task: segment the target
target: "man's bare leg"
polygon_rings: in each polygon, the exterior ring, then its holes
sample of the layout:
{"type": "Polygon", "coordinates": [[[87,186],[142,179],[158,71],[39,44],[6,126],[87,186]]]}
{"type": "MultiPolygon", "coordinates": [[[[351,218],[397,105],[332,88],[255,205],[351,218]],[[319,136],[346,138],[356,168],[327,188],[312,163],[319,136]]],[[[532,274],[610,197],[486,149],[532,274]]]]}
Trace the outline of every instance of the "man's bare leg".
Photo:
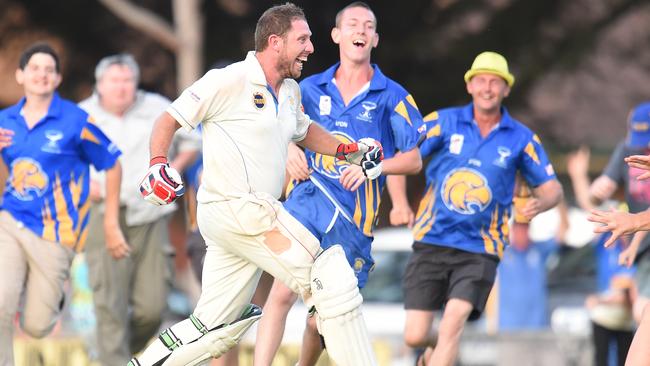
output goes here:
{"type": "Polygon", "coordinates": [[[210,366],[235,366],[239,365],[238,359],[239,357],[239,346],[237,345],[219,358],[218,359],[214,359],[210,362],[210,366]]]}
{"type": "Polygon", "coordinates": [[[433,329],[434,311],[416,310],[406,310],[406,320],[404,334],[405,343],[410,347],[415,348],[424,348],[424,352],[419,356],[416,366],[424,366],[431,355],[435,346],[437,339],[437,335],[433,329]]]}
{"type": "Polygon", "coordinates": [[[321,337],[317,330],[316,318],[317,314],[316,314],[307,318],[305,330],[303,334],[303,338],[301,350],[299,358],[298,366],[314,366],[318,361],[323,351],[321,337]]]}
{"type": "Polygon", "coordinates": [[[256,343],[254,354],[254,366],[270,366],[280,346],[285,328],[286,319],[289,311],[297,299],[297,294],[293,293],[286,285],[279,281],[274,281],[272,287],[265,305],[263,315],[258,324],[256,343]]]}
{"type": "Polygon", "coordinates": [[[436,345],[432,354],[426,364],[428,366],[453,366],[457,357],[461,337],[465,324],[471,313],[473,306],[468,301],[459,299],[452,298],[446,303],[438,331],[438,337],[436,345]]]}

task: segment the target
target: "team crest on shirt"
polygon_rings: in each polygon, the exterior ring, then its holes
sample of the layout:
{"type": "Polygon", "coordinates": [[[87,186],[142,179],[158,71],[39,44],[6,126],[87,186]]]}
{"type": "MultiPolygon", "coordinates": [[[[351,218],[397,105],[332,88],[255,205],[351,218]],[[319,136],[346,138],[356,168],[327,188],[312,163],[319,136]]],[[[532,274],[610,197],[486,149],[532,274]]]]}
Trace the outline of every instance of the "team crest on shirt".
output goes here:
{"type": "Polygon", "coordinates": [[[45,136],[48,142],[44,144],[41,148],[41,150],[47,152],[51,153],[60,154],[61,153],[61,149],[59,145],[59,141],[64,138],[63,132],[58,130],[45,130],[45,136]]]}
{"type": "Polygon", "coordinates": [[[322,115],[330,115],[331,111],[331,97],[328,95],[321,95],[319,101],[319,114],[322,115]]]}
{"type": "Polygon", "coordinates": [[[464,135],[455,133],[451,135],[449,145],[449,152],[452,154],[458,155],[461,153],[464,141],[464,135]]]}
{"type": "Polygon", "coordinates": [[[356,117],[358,119],[367,122],[372,122],[372,114],[371,112],[377,108],[377,104],[373,102],[369,101],[365,101],[361,103],[363,110],[363,111],[359,113],[356,117]]]}
{"type": "Polygon", "coordinates": [[[498,146],[497,148],[497,152],[499,156],[498,158],[493,161],[493,164],[498,166],[502,168],[506,168],[507,164],[506,160],[512,153],[510,149],[504,146],[498,146]]]}
{"type": "Polygon", "coordinates": [[[266,102],[265,98],[263,94],[258,92],[255,92],[253,95],[253,104],[254,104],[256,108],[260,110],[264,108],[266,104],[266,102]]]}
{"type": "Polygon", "coordinates": [[[356,259],[355,257],[353,269],[355,273],[359,273],[362,271],[363,267],[365,264],[365,260],[362,258],[357,257],[356,259]]]}
{"type": "Polygon", "coordinates": [[[11,165],[7,189],[9,189],[11,194],[20,200],[25,201],[30,201],[43,195],[48,187],[49,179],[38,162],[29,158],[22,158],[14,161],[11,165]]]}
{"type": "Polygon", "coordinates": [[[448,209],[461,214],[470,215],[483,211],[490,205],[492,198],[492,193],[486,178],[479,172],[470,168],[463,167],[453,170],[445,177],[441,186],[441,195],[444,203],[448,209]]]}
{"type": "MultiPolygon", "coordinates": [[[[349,164],[347,161],[334,158],[336,157],[316,153],[312,158],[312,165],[313,169],[330,178],[336,179],[340,178],[342,171],[348,168],[349,164]]],[[[335,131],[331,133],[342,143],[351,143],[355,141],[354,139],[340,131],[335,131]]]]}

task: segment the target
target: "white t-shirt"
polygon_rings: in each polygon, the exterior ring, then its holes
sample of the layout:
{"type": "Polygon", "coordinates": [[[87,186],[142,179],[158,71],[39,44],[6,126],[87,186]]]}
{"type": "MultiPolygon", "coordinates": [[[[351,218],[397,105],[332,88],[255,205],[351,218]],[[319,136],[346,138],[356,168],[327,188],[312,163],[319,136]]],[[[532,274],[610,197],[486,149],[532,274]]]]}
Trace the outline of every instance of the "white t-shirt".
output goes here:
{"type": "Polygon", "coordinates": [[[197,196],[198,202],[222,201],[255,192],[264,192],[279,199],[283,186],[288,143],[304,139],[311,121],[302,111],[299,85],[292,79],[284,79],[276,100],[268,88],[266,78],[254,52],[249,52],[245,60],[220,69],[211,70],[182,93],[166,110],[185,128],[192,129],[202,123],[203,147],[203,166],[202,183],[197,196]]]}
{"type": "MultiPolygon", "coordinates": [[[[122,167],[122,176],[120,194],[120,204],[126,207],[126,221],[129,226],[139,225],[153,222],[177,208],[174,204],[161,207],[155,206],[142,199],[139,188],[139,183],[149,167],[149,142],[154,123],[164,110],[169,106],[170,102],[167,98],[157,94],[138,90],[134,104],[122,116],[118,116],[102,108],[97,93],[79,103],[79,106],[92,116],[96,125],[122,150],[122,155],[119,160],[122,167]]],[[[188,151],[198,151],[201,147],[201,138],[196,134],[178,130],[171,145],[169,155],[171,159],[178,153],[188,151]]],[[[91,179],[96,180],[103,192],[105,192],[105,177],[104,172],[98,172],[91,168],[91,179]]]]}

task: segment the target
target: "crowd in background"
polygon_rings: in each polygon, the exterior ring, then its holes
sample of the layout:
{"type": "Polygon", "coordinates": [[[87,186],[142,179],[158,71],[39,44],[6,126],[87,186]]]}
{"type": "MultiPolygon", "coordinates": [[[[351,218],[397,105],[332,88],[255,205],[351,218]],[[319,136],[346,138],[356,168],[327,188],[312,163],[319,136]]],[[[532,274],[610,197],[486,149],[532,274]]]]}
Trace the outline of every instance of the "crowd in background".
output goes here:
{"type": "MultiPolygon", "coordinates": [[[[202,261],[206,247],[196,232],[195,201],[201,174],[200,133],[178,132],[174,139],[171,165],[183,173],[187,194],[180,204],[161,207],[150,206],[140,198],[138,183],[149,161],[148,141],[154,121],[171,102],[160,95],[138,89],[139,66],[131,56],[121,54],[106,57],[99,61],[95,70],[96,87],[94,93],[78,105],[93,117],[92,125],[97,126],[121,151],[121,187],[118,207],[110,207],[106,201],[111,195],[110,174],[91,169],[90,190],[83,195],[88,197],[90,213],[85,248],[71,263],[71,280],[64,286],[69,298],[66,314],[56,326],[53,336],[81,336],[89,357],[106,365],[126,364],[166,323],[189,315],[197,300],[202,261]],[[116,215],[112,226],[106,223],[106,215],[116,215]]],[[[596,365],[623,365],[637,324],[650,297],[650,257],[644,233],[620,239],[605,249],[606,235],[590,237],[591,226],[585,220],[586,212],[598,207],[621,207],[634,213],[646,210],[650,202],[650,186],[636,179],[643,171],[628,167],[623,157],[646,153],[650,142],[650,113],[647,103],[630,107],[630,114],[620,118],[621,129],[627,128],[627,136],[617,147],[604,171],[591,183],[589,167],[589,149],[582,147],[567,158],[567,170],[572,185],[563,187],[565,192],[574,192],[575,204],[568,199],[552,210],[532,220],[521,212],[533,194],[522,180],[518,179],[513,204],[513,219],[510,223],[509,246],[494,250],[503,250],[497,272],[497,280],[486,310],[486,331],[501,333],[552,329],[552,311],[561,306],[582,307],[581,303],[563,304],[552,296],[552,272],[582,253],[592,253],[588,260],[593,268],[593,284],[585,288],[594,292],[580,297],[589,318],[596,365]],[[536,231],[535,225],[544,226],[536,231]]],[[[254,300],[262,305],[271,284],[264,276],[254,300]]],[[[236,365],[236,352],[220,362],[236,365]]],[[[50,134],[45,144],[55,149],[56,137],[50,134]]],[[[104,161],[94,166],[108,169],[113,165],[104,161]]],[[[423,225],[415,223],[416,238],[423,225]]],[[[24,335],[18,332],[18,340],[25,340],[24,335]]],[[[23,322],[17,315],[14,322],[23,322]]],[[[420,351],[427,355],[426,346],[420,351]]]]}

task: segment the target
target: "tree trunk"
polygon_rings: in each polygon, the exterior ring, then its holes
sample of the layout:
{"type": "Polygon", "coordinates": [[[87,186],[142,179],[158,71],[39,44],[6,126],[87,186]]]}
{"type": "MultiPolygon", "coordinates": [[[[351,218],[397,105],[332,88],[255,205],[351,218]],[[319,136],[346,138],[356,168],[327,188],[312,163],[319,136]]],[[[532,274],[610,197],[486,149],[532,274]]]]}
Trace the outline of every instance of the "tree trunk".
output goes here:
{"type": "Polygon", "coordinates": [[[176,90],[181,91],[188,86],[202,74],[203,68],[202,52],[203,42],[203,17],[200,11],[202,0],[172,0],[174,23],[174,28],[160,16],[149,10],[133,4],[127,0],[98,0],[119,18],[130,26],[143,32],[158,42],[164,47],[175,53],[176,59],[176,90]]]}
{"type": "Polygon", "coordinates": [[[177,38],[179,41],[179,46],[176,51],[177,67],[177,90],[181,91],[195,81],[203,72],[202,52],[203,42],[203,17],[200,10],[202,0],[173,0],[173,11],[177,38]]]}

